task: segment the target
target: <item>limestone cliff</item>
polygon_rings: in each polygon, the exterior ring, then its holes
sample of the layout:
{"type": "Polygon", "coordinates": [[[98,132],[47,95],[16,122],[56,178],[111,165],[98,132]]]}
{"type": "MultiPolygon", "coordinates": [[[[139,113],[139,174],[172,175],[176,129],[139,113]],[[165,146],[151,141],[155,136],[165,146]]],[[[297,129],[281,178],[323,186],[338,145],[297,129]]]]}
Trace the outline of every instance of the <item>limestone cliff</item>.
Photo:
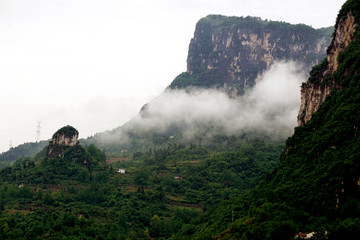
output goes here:
{"type": "Polygon", "coordinates": [[[334,36],[330,46],[327,51],[327,57],[321,64],[313,68],[308,82],[302,84],[301,91],[301,104],[298,116],[298,125],[302,126],[311,119],[313,114],[317,111],[320,106],[333,89],[341,89],[341,83],[334,80],[333,75],[338,67],[338,58],[340,53],[344,51],[351,41],[353,40],[356,26],[355,19],[353,12],[349,11],[346,15],[340,17],[337,22],[334,36]]]}
{"type": "Polygon", "coordinates": [[[313,65],[317,64],[326,56],[326,49],[330,42],[331,38],[331,32],[329,28],[320,29],[316,30],[306,25],[293,25],[282,22],[264,21],[259,18],[251,17],[228,17],[217,15],[210,15],[200,20],[197,24],[194,36],[190,43],[187,62],[187,72],[179,75],[170,86],[170,88],[178,88],[191,86],[206,87],[224,87],[228,90],[230,94],[237,95],[242,93],[245,89],[254,85],[256,78],[269,68],[272,63],[277,60],[293,60],[298,61],[304,64],[304,70],[309,71],[313,65]]]}
{"type": "Polygon", "coordinates": [[[53,136],[52,138],[52,142],[49,143],[47,154],[47,157],[51,158],[54,157],[58,156],[58,157],[62,156],[65,151],[70,147],[76,146],[79,144],[78,137],[79,133],[76,129],[70,126],[65,126],[57,131],[53,136]]]}

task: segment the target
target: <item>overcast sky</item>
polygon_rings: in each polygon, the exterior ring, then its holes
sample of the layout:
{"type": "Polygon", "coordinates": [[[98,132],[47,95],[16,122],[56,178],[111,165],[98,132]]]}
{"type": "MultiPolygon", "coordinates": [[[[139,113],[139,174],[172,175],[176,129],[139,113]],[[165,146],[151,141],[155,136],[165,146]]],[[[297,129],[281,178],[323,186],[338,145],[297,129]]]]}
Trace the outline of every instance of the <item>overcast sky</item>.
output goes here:
{"type": "Polygon", "coordinates": [[[334,25],[338,11],[345,0],[220,0],[58,0],[0,0],[0,107],[1,111],[0,126],[0,152],[8,150],[11,141],[13,147],[25,142],[32,142],[36,140],[37,121],[41,121],[41,140],[49,139],[55,131],[68,123],[78,129],[82,138],[116,127],[123,124],[137,114],[141,106],[161,93],[179,73],[186,71],[186,60],[189,44],[194,32],[196,23],[199,19],[209,14],[221,14],[231,16],[258,16],[265,19],[307,24],[316,28],[334,25]]]}

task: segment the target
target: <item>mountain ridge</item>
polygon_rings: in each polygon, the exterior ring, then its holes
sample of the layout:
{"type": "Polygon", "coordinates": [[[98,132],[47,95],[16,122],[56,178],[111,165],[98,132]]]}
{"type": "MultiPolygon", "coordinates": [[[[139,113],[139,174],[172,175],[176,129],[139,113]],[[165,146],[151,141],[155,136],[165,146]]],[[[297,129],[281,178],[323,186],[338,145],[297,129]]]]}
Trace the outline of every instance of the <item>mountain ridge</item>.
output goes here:
{"type": "Polygon", "coordinates": [[[208,15],[207,17],[200,19],[196,26],[194,36],[191,40],[189,47],[187,62],[187,71],[179,75],[169,86],[172,89],[192,86],[205,87],[217,87],[224,88],[233,96],[244,93],[246,89],[254,86],[256,78],[269,68],[274,61],[283,60],[290,60],[302,62],[308,71],[312,66],[318,64],[325,56],[325,51],[330,41],[332,28],[313,29],[312,27],[302,24],[293,25],[288,23],[282,22],[262,20],[257,17],[228,17],[220,15],[208,15]]]}

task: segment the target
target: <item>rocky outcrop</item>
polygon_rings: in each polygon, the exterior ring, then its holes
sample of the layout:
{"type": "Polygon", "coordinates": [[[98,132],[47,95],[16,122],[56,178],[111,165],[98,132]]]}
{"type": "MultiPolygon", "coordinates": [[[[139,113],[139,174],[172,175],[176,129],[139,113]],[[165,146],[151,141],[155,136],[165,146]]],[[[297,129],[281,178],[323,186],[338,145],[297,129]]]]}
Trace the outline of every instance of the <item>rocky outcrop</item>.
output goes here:
{"type": "Polygon", "coordinates": [[[256,78],[269,68],[274,61],[279,60],[291,60],[301,62],[304,66],[304,71],[309,71],[313,65],[318,64],[326,55],[326,49],[330,42],[331,38],[331,31],[329,28],[316,30],[306,25],[293,25],[282,22],[264,21],[259,18],[251,17],[228,17],[217,15],[210,15],[200,20],[197,25],[194,36],[190,43],[187,62],[187,79],[182,75],[171,84],[170,88],[186,87],[190,85],[201,87],[224,87],[231,95],[235,95],[243,93],[245,89],[254,85],[256,78]]]}
{"type": "Polygon", "coordinates": [[[327,57],[328,65],[327,69],[326,70],[323,75],[332,75],[336,70],[338,66],[338,57],[341,52],[345,50],[345,49],[353,39],[354,38],[355,28],[357,24],[355,22],[355,18],[352,12],[348,12],[346,16],[346,17],[341,18],[337,25],[337,26],[334,39],[333,39],[331,47],[329,49],[327,57]]]}
{"type": "Polygon", "coordinates": [[[334,82],[332,81],[328,83],[323,85],[315,83],[303,83],[301,87],[301,103],[299,112],[298,117],[298,124],[299,126],[303,126],[306,122],[310,120],[313,114],[317,111],[321,104],[330,93],[332,90],[340,87],[334,82]]]}
{"type": "Polygon", "coordinates": [[[354,14],[348,11],[347,15],[338,20],[335,31],[335,35],[328,50],[328,54],[326,60],[321,65],[314,67],[308,82],[302,84],[301,89],[301,104],[298,116],[298,125],[302,126],[311,119],[313,114],[317,111],[320,106],[333,89],[341,89],[340,83],[334,81],[332,76],[338,67],[338,57],[341,52],[345,50],[349,43],[353,40],[356,26],[354,14]]]}
{"type": "Polygon", "coordinates": [[[54,134],[52,138],[52,142],[50,142],[48,147],[47,156],[48,158],[57,157],[55,156],[61,157],[66,150],[70,147],[73,147],[79,145],[78,136],[79,134],[77,130],[71,126],[68,125],[60,129],[54,134]]]}

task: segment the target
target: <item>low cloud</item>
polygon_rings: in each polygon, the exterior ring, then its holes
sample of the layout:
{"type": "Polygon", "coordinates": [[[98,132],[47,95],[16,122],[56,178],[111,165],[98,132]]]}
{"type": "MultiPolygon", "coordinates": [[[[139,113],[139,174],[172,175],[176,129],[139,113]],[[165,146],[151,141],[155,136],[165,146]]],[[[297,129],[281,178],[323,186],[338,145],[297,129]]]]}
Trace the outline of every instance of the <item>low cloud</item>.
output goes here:
{"type": "Polygon", "coordinates": [[[257,80],[255,87],[247,91],[245,95],[234,98],[229,97],[224,91],[213,89],[205,89],[167,90],[158,97],[146,105],[139,114],[128,123],[117,130],[118,136],[114,140],[122,139],[124,141],[128,136],[123,133],[134,131],[150,130],[161,133],[167,131],[170,127],[175,126],[179,127],[182,131],[182,137],[186,140],[192,140],[199,134],[204,136],[211,133],[210,128],[220,130],[223,134],[230,135],[256,132],[268,135],[278,139],[287,137],[291,135],[297,122],[296,119],[300,104],[300,86],[302,82],[306,80],[306,76],[302,71],[302,66],[294,62],[277,62],[257,80]]]}

